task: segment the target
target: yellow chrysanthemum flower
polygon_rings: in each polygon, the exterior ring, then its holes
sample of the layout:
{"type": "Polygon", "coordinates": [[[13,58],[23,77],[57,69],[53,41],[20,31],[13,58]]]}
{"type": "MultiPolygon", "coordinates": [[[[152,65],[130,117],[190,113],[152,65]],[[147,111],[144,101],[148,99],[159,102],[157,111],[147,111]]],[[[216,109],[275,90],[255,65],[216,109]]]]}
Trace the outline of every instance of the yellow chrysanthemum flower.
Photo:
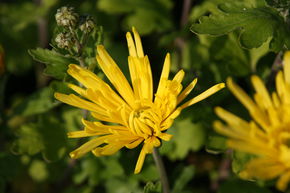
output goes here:
{"type": "Polygon", "coordinates": [[[134,39],[129,31],[126,35],[129,51],[128,63],[131,78],[132,88],[127,80],[117,65],[102,45],[97,46],[97,50],[98,54],[96,58],[102,70],[114,87],[117,93],[107,84],[92,72],[73,64],[69,65],[68,73],[82,84],[85,88],[70,84],[68,86],[82,97],[71,94],[68,95],[59,93],[55,93],[55,97],[59,100],[70,105],[91,111],[91,115],[99,121],[94,122],[83,120],[84,130],[67,133],[70,138],[76,138],[93,136],[97,136],[69,154],[73,158],[78,158],[90,151],[96,156],[101,156],[113,154],[124,147],[131,149],[137,147],[140,143],[144,142],[143,146],[136,165],[135,173],[139,173],[142,167],[146,154],[152,153],[153,148],[161,145],[161,140],[169,141],[172,136],[164,132],[172,125],[174,119],[178,116],[181,110],[206,98],[224,87],[224,83],[217,84],[194,98],[183,104],[178,106],[194,87],[198,79],[194,79],[182,92],[182,86],[181,82],[184,76],[184,71],[180,70],[171,81],[168,79],[170,68],[170,55],[167,53],[157,91],[153,96],[153,83],[150,65],[148,57],[144,55],[140,37],[136,30],[133,28],[134,39]],[[106,122],[111,124],[103,124],[106,122]]]}
{"type": "Polygon", "coordinates": [[[257,156],[249,161],[246,165],[245,170],[240,173],[242,178],[254,178],[266,180],[269,179],[278,178],[276,185],[279,190],[285,190],[290,179],[290,52],[287,52],[284,56],[284,70],[279,72],[276,77],[276,92],[273,92],[271,96],[265,87],[265,86],[260,78],[256,76],[252,76],[251,80],[255,90],[254,101],[237,85],[233,82],[230,77],[227,81],[227,85],[230,90],[247,109],[253,120],[249,121],[246,121],[219,107],[216,108],[216,112],[219,117],[226,122],[226,125],[217,120],[214,124],[216,131],[230,138],[227,141],[228,146],[234,149],[253,154],[257,156]]]}

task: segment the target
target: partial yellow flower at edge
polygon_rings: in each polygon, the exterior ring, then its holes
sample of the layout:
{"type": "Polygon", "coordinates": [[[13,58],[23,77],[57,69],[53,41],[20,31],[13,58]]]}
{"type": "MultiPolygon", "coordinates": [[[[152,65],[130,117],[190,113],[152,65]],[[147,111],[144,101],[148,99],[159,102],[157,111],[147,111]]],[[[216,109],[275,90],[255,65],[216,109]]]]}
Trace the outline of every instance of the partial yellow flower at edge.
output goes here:
{"type": "Polygon", "coordinates": [[[129,52],[128,62],[132,87],[117,65],[102,45],[96,47],[98,54],[96,58],[102,70],[114,87],[117,93],[106,83],[92,72],[73,64],[69,65],[68,73],[86,88],[83,88],[69,83],[69,87],[80,95],[55,93],[55,98],[70,105],[90,111],[92,116],[100,121],[91,121],[83,120],[84,130],[67,133],[70,138],[90,137],[96,136],[69,154],[75,159],[80,157],[90,151],[96,156],[103,156],[113,154],[124,147],[131,149],[136,147],[143,142],[143,146],[138,159],[135,169],[135,173],[139,173],[143,165],[146,154],[152,153],[153,148],[161,146],[161,140],[169,141],[173,136],[165,132],[172,124],[175,118],[180,114],[181,110],[210,96],[224,87],[224,83],[217,84],[204,92],[183,104],[178,106],[192,90],[197,82],[196,78],[182,91],[182,82],[184,75],[184,71],[180,70],[171,81],[168,77],[170,70],[170,54],[166,55],[157,91],[153,96],[153,85],[152,74],[148,57],[144,55],[140,37],[135,28],[132,28],[134,39],[129,31],[126,35],[129,52]],[[101,122],[110,123],[105,124],[101,122]]]}
{"type": "Polygon", "coordinates": [[[247,109],[253,120],[248,121],[244,120],[237,116],[219,107],[218,106],[215,110],[217,114],[225,123],[218,121],[214,122],[214,127],[216,131],[228,137],[228,146],[234,149],[256,155],[258,156],[249,161],[246,165],[246,169],[239,174],[243,178],[249,179],[253,178],[267,180],[277,178],[276,186],[278,190],[285,191],[290,180],[290,95],[290,50],[284,54],[283,64],[284,62],[284,70],[277,73],[276,80],[276,92],[274,92],[270,95],[261,79],[256,76],[252,76],[252,82],[255,92],[253,99],[246,94],[239,86],[235,84],[231,78],[228,78],[227,82],[227,86],[235,96],[247,109]]]}

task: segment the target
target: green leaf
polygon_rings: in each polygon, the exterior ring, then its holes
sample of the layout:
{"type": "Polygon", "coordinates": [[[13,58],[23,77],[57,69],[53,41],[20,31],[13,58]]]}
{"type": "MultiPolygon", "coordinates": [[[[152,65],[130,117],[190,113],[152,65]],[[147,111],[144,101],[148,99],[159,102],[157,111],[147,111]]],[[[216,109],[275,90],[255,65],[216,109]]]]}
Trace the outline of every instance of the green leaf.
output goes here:
{"type": "Polygon", "coordinates": [[[229,34],[228,36],[224,36],[216,38],[212,43],[210,50],[211,56],[210,54],[211,60],[211,61],[215,61],[217,64],[218,69],[220,70],[221,74],[226,75],[226,77],[222,77],[225,79],[228,75],[235,76],[243,76],[249,74],[251,71],[251,67],[249,64],[249,60],[245,50],[241,48],[240,47],[236,41],[234,34],[229,34]]]}
{"type": "Polygon", "coordinates": [[[230,180],[222,184],[218,192],[219,193],[256,193],[270,193],[272,192],[267,189],[262,187],[260,187],[255,183],[253,182],[243,181],[235,179],[236,180],[230,180]]]}
{"type": "Polygon", "coordinates": [[[17,133],[18,139],[16,139],[13,145],[13,151],[20,154],[26,154],[33,155],[37,153],[41,152],[45,160],[50,161],[56,161],[64,155],[66,147],[66,136],[64,127],[62,123],[54,117],[50,115],[44,115],[39,118],[38,123],[31,123],[24,125],[22,125],[17,133]]]}
{"type": "Polygon", "coordinates": [[[191,180],[194,175],[195,171],[195,167],[193,166],[187,166],[186,168],[185,166],[181,172],[181,174],[177,177],[176,178],[172,192],[175,193],[179,193],[183,190],[184,190],[185,187],[190,180],[191,180]]]}
{"type": "Polygon", "coordinates": [[[38,181],[36,182],[41,182],[45,181],[48,177],[48,173],[47,168],[45,162],[44,162],[40,160],[34,160],[31,164],[29,169],[29,173],[33,180],[38,181]]]}
{"type": "Polygon", "coordinates": [[[58,160],[64,156],[66,152],[66,146],[67,140],[66,131],[64,127],[64,124],[57,119],[53,116],[43,115],[40,119],[37,125],[38,126],[38,130],[41,135],[43,143],[43,147],[42,154],[45,160],[50,161],[54,161],[58,160]]]}
{"type": "Polygon", "coordinates": [[[210,135],[209,135],[206,145],[206,151],[210,153],[216,153],[214,154],[219,153],[225,151],[227,149],[226,142],[226,138],[223,136],[221,136],[215,133],[214,133],[210,135]]]}
{"type": "Polygon", "coordinates": [[[30,116],[43,113],[48,111],[58,105],[58,104],[55,99],[54,99],[52,90],[49,88],[44,88],[37,91],[28,97],[17,106],[16,107],[14,111],[16,111],[13,113],[18,114],[24,116],[30,116]]]}
{"type": "Polygon", "coordinates": [[[137,1],[133,0],[99,0],[98,3],[98,8],[101,10],[111,14],[116,14],[127,13],[123,21],[127,29],[132,27],[130,26],[135,26],[138,30],[140,34],[148,34],[154,31],[164,31],[170,29],[172,26],[172,22],[170,19],[170,11],[173,5],[170,0],[153,0],[149,1],[145,0],[141,0],[137,1]]]}
{"type": "Polygon", "coordinates": [[[62,79],[66,76],[66,72],[69,64],[73,63],[77,63],[78,62],[70,58],[68,58],[52,50],[38,48],[36,49],[32,49],[28,51],[29,53],[33,58],[35,60],[43,63],[46,64],[46,68],[44,71],[44,73],[48,75],[58,79],[62,79]]]}
{"type": "Polygon", "coordinates": [[[204,16],[200,18],[199,23],[193,24],[190,29],[195,33],[202,34],[219,35],[223,35],[239,29],[240,33],[239,40],[242,47],[249,48],[255,48],[260,46],[270,38],[271,40],[271,44],[270,48],[274,51],[279,51],[284,44],[284,39],[287,33],[287,29],[283,19],[280,15],[276,10],[269,7],[265,7],[251,8],[235,3],[227,3],[219,6],[220,11],[219,13],[215,13],[209,16],[204,16]]]}
{"type": "Polygon", "coordinates": [[[33,155],[41,151],[42,150],[44,145],[42,139],[41,135],[38,130],[37,128],[37,124],[33,123],[34,124],[30,123],[31,124],[22,125],[17,133],[17,135],[20,137],[14,142],[13,147],[13,151],[18,153],[21,154],[26,154],[33,155]]]}
{"type": "Polygon", "coordinates": [[[100,183],[101,179],[100,173],[102,172],[102,165],[99,159],[95,157],[89,156],[83,159],[81,163],[81,172],[77,173],[76,174],[74,177],[74,181],[76,184],[80,184],[84,182],[86,180],[88,180],[89,185],[92,186],[98,185],[100,183]]]}
{"type": "Polygon", "coordinates": [[[196,151],[200,149],[203,145],[205,141],[205,131],[203,127],[200,124],[196,123],[196,124],[191,122],[191,119],[188,118],[180,121],[177,121],[171,130],[172,130],[173,136],[174,136],[172,140],[174,144],[174,148],[170,154],[168,156],[172,159],[183,159],[187,154],[190,150],[196,151]]]}
{"type": "Polygon", "coordinates": [[[237,174],[238,176],[240,172],[244,170],[246,165],[246,164],[255,156],[247,153],[236,151],[233,152],[232,164],[232,168],[233,172],[237,174]]]}
{"type": "Polygon", "coordinates": [[[161,193],[161,184],[160,182],[153,184],[155,183],[149,182],[145,185],[144,189],[144,193],[161,193]]]}

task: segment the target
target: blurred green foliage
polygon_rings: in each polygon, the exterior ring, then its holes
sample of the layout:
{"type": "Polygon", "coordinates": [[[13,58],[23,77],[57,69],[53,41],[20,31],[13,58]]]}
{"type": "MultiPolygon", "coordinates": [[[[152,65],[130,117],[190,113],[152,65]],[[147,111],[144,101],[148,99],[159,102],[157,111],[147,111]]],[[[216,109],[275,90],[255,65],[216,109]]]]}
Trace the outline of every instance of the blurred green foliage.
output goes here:
{"type": "MultiPolygon", "coordinates": [[[[128,72],[125,33],[134,25],[142,36],[144,50],[151,62],[154,82],[158,82],[163,62],[166,52],[170,52],[172,57],[172,74],[181,68],[187,73],[183,85],[187,84],[195,77],[199,78],[196,88],[189,97],[195,96],[215,83],[224,82],[227,77],[231,76],[246,90],[250,92],[248,81],[251,74],[255,73],[262,77],[269,87],[273,88],[273,75],[277,70],[272,67],[275,60],[279,62],[279,52],[289,48],[289,2],[281,0],[244,0],[237,3],[230,0],[198,0],[194,1],[152,0],[97,0],[93,1],[43,0],[16,0],[10,1],[6,0],[0,2],[0,45],[1,49],[0,68],[5,67],[5,72],[0,75],[0,121],[1,127],[0,144],[0,192],[11,193],[47,193],[51,192],[70,193],[130,193],[154,193],[161,192],[159,177],[151,156],[146,159],[142,172],[137,175],[132,174],[141,148],[130,150],[125,149],[110,157],[95,157],[89,154],[78,160],[71,160],[67,154],[85,141],[67,139],[66,132],[81,129],[82,110],[61,104],[52,97],[55,91],[70,93],[65,83],[73,81],[66,73],[67,66],[71,63],[80,63],[79,56],[70,57],[67,51],[59,50],[55,44],[55,38],[61,29],[57,29],[54,16],[58,8],[65,5],[74,6],[79,14],[89,14],[94,18],[97,26],[102,26],[103,33],[99,27],[88,41],[83,51],[85,63],[103,78],[94,58],[95,46],[103,40],[106,47],[123,71],[128,72]],[[190,29],[199,34],[191,33],[190,29]]],[[[231,171],[238,174],[250,156],[239,152],[221,154],[226,148],[225,139],[212,131],[212,123],[216,118],[213,112],[213,107],[218,105],[247,117],[243,108],[225,88],[224,90],[184,111],[168,132],[174,135],[171,141],[163,143],[160,151],[164,160],[173,193],[195,193],[216,192],[222,193],[239,192],[278,192],[267,187],[272,183],[246,182],[238,179],[231,171]],[[233,158],[232,170],[230,164],[224,166],[224,161],[233,158]],[[228,173],[227,177],[222,176],[223,169],[228,173]]]]}

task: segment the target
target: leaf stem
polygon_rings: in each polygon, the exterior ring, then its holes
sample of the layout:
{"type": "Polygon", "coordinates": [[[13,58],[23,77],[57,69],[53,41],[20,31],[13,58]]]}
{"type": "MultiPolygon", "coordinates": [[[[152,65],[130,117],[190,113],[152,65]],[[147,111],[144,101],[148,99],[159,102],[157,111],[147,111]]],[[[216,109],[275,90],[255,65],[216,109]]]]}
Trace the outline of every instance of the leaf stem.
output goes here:
{"type": "Polygon", "coordinates": [[[153,151],[153,157],[157,168],[160,175],[160,177],[163,189],[163,193],[170,193],[169,183],[168,180],[164,165],[161,157],[159,153],[157,148],[154,148],[153,151]]]}

